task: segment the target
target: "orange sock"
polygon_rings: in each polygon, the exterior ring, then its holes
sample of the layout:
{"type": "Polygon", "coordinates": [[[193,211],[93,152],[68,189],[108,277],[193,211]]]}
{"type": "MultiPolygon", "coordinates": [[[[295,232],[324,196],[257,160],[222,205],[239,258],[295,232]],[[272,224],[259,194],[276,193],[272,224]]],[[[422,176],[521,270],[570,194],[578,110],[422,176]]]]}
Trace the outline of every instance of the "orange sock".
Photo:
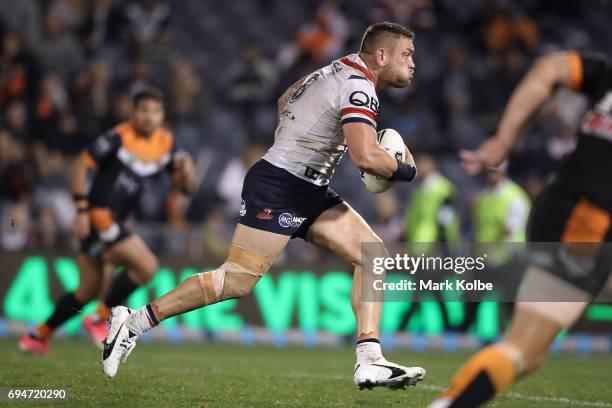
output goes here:
{"type": "Polygon", "coordinates": [[[102,321],[107,321],[110,317],[110,311],[106,305],[102,302],[99,302],[95,313],[99,316],[102,321]]]}
{"type": "Polygon", "coordinates": [[[468,360],[455,375],[448,390],[443,393],[443,397],[449,397],[455,400],[451,407],[476,407],[494,397],[495,394],[500,393],[509,388],[516,378],[516,369],[513,361],[506,351],[496,345],[485,348],[468,360]]]}
{"type": "Polygon", "coordinates": [[[53,329],[52,329],[45,323],[41,323],[43,324],[40,324],[36,327],[35,332],[37,336],[38,337],[43,340],[46,341],[51,337],[53,333],[53,329]]]}

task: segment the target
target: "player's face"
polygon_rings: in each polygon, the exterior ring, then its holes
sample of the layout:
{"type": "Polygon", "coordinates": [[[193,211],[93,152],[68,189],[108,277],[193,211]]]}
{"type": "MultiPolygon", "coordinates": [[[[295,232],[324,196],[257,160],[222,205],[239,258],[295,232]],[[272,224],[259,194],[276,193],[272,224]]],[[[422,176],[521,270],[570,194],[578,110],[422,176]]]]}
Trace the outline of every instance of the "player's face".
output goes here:
{"type": "Polygon", "coordinates": [[[390,62],[387,66],[384,73],[384,80],[390,87],[403,88],[409,85],[412,80],[414,74],[415,66],[413,59],[414,47],[412,40],[402,37],[390,48],[390,62]]]}
{"type": "Polygon", "coordinates": [[[141,99],[135,107],[132,116],[132,120],[135,127],[142,134],[148,135],[155,131],[158,127],[162,125],[164,118],[164,110],[161,102],[154,99],[141,99]]]}

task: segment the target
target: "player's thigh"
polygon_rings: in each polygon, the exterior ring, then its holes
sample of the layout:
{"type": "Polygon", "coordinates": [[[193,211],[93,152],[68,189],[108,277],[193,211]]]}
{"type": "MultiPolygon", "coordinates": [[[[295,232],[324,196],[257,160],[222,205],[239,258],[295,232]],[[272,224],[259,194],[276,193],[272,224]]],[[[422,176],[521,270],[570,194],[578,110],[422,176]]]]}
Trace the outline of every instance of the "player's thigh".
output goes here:
{"type": "Polygon", "coordinates": [[[321,248],[328,250],[357,266],[361,264],[362,243],[374,243],[381,244],[381,249],[383,249],[381,240],[374,232],[365,221],[350,205],[345,202],[341,202],[327,210],[317,217],[307,232],[307,237],[308,241],[321,248]]]}
{"type": "Polygon", "coordinates": [[[258,229],[241,224],[237,224],[232,240],[231,247],[228,251],[228,257],[224,265],[224,290],[222,299],[239,298],[249,293],[256,284],[261,276],[266,273],[270,266],[284,250],[290,238],[289,236],[258,229]]]}
{"type": "Polygon", "coordinates": [[[118,266],[122,266],[134,271],[144,278],[155,273],[158,266],[158,262],[155,256],[140,237],[134,234],[132,234],[111,246],[104,251],[103,257],[104,261],[118,266]]]}
{"type": "Polygon", "coordinates": [[[243,248],[256,253],[264,255],[272,261],[278,258],[289,242],[290,236],[275,233],[250,227],[239,223],[236,227],[232,240],[232,245],[243,248]]]}
{"type": "MultiPolygon", "coordinates": [[[[559,332],[563,329],[570,326],[580,317],[587,305],[589,300],[597,294],[601,288],[599,276],[604,269],[608,273],[611,263],[607,252],[581,257],[589,261],[572,263],[573,267],[582,267],[581,273],[577,274],[565,266],[569,263],[563,259],[573,259],[571,244],[575,242],[588,242],[596,246],[606,239],[606,231],[598,224],[597,219],[610,217],[604,211],[592,205],[582,197],[571,194],[554,184],[545,189],[534,205],[530,215],[528,230],[529,241],[534,243],[529,247],[530,264],[522,280],[510,330],[507,339],[530,353],[544,354],[559,332]],[[577,224],[580,228],[580,236],[576,239],[575,228],[577,224]]],[[[611,231],[607,231],[607,238],[612,237],[611,231]]]]}
{"type": "Polygon", "coordinates": [[[587,198],[570,194],[553,184],[547,188],[538,199],[530,215],[529,230],[529,249],[530,265],[522,280],[518,301],[532,307],[536,312],[543,313],[565,325],[573,323],[582,309],[573,307],[597,297],[608,278],[612,269],[612,248],[605,243],[612,241],[612,213],[591,203],[587,198]],[[558,307],[550,307],[554,303],[558,307]]]}

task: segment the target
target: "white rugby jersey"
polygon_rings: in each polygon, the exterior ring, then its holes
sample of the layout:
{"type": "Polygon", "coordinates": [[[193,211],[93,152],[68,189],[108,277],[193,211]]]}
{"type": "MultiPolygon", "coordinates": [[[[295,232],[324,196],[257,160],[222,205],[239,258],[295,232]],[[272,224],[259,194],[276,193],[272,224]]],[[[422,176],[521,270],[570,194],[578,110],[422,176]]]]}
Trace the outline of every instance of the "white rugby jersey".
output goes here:
{"type": "Polygon", "coordinates": [[[309,75],[289,100],[281,116],[280,121],[275,133],[275,143],[262,158],[278,167],[283,168],[298,177],[317,185],[327,185],[335,169],[347,148],[346,141],[341,127],[344,123],[363,122],[376,129],[379,105],[372,79],[372,75],[361,58],[355,53],[333,62],[309,75]]]}

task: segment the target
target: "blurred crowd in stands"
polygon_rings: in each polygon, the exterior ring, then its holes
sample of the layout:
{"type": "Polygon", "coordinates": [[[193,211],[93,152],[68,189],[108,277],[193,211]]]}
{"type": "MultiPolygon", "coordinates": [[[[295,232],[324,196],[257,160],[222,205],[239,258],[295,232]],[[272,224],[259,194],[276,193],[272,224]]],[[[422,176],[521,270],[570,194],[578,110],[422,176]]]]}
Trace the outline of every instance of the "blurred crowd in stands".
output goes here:
{"type": "MultiPolygon", "coordinates": [[[[495,131],[496,123],[514,86],[537,56],[560,49],[592,50],[612,54],[612,1],[602,0],[557,1],[553,0],[233,0],[225,3],[211,0],[18,0],[0,0],[0,247],[2,251],[71,247],[70,226],[74,212],[67,186],[70,160],[100,132],[130,117],[132,93],[149,84],[165,91],[167,122],[179,143],[193,154],[199,176],[197,194],[190,200],[171,194],[169,181],[163,177],[151,180],[134,218],[157,253],[182,254],[193,241],[185,237],[185,230],[200,237],[193,254],[204,246],[208,252],[222,253],[238,215],[243,175],[273,141],[277,97],[295,80],[338,57],[356,51],[366,25],[386,19],[406,25],[416,33],[416,77],[408,89],[392,89],[379,95],[381,106],[379,128],[391,127],[399,131],[412,151],[419,154],[431,171],[447,180],[455,193],[444,199],[435,218],[441,226],[451,205],[459,238],[472,239],[478,234],[475,213],[480,195],[494,188],[489,176],[471,180],[459,169],[457,150],[476,147],[495,131]],[[162,232],[151,225],[166,224],[162,232]]],[[[579,95],[563,90],[534,120],[502,179],[512,180],[522,187],[528,200],[533,200],[575,142],[575,129],[587,102],[579,95]]],[[[357,171],[346,157],[331,185],[370,222],[386,240],[399,240],[409,235],[410,203],[426,183],[425,176],[411,185],[398,185],[385,194],[372,195],[362,188],[357,171]]],[[[516,213],[507,216],[516,222],[516,213]]]]}

